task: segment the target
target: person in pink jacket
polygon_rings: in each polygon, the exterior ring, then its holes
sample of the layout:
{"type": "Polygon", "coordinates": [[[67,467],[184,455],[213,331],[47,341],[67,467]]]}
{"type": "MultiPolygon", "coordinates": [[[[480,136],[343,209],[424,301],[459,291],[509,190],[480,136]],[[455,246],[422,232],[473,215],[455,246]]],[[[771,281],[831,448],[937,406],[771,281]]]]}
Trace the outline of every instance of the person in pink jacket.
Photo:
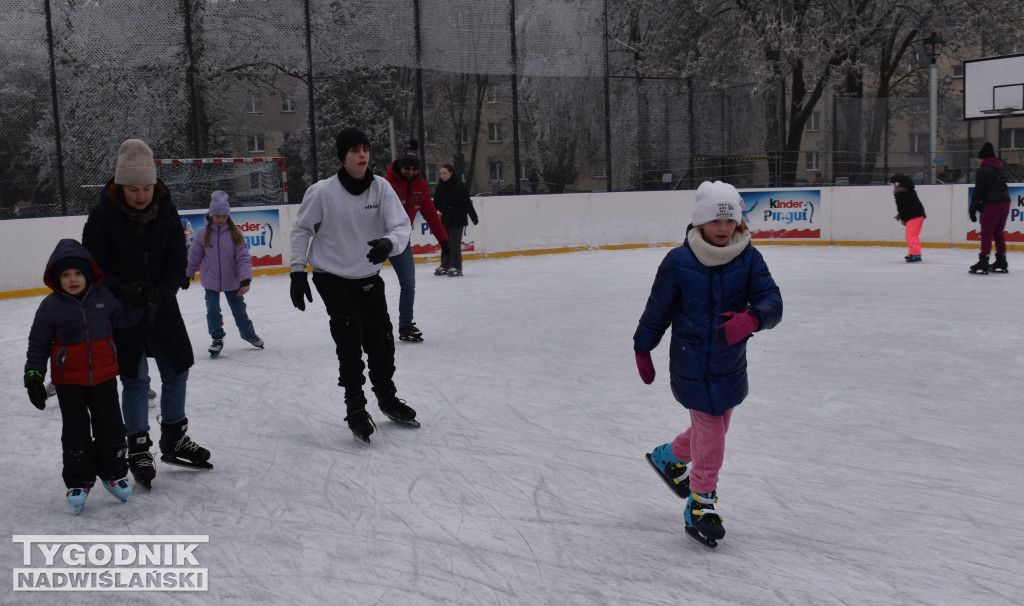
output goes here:
{"type": "MultiPolygon", "coordinates": [[[[205,223],[197,232],[190,250],[186,276],[191,281],[198,268],[202,286],[206,289],[207,321],[212,342],[208,350],[212,358],[218,357],[223,348],[224,330],[220,304],[220,293],[224,293],[242,339],[260,349],[264,348],[264,340],[256,335],[253,324],[247,314],[244,296],[249,291],[252,277],[251,256],[243,235],[231,219],[227,193],[219,190],[212,193],[212,199],[205,223]]],[[[190,282],[185,281],[185,289],[190,282]]]]}

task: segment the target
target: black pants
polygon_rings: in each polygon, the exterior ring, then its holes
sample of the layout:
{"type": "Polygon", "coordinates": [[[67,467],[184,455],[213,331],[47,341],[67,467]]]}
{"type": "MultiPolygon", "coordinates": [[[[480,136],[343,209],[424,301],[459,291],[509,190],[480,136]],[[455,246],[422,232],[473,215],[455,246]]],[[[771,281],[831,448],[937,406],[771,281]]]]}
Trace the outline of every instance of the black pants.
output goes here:
{"type": "Polygon", "coordinates": [[[69,385],[57,385],[56,390],[63,421],[61,441],[63,449],[63,478],[67,488],[92,487],[97,475],[103,480],[114,480],[124,478],[128,471],[126,434],[120,408],[116,379],[111,379],[95,386],[69,385]]]}
{"type": "Polygon", "coordinates": [[[446,231],[449,237],[449,242],[441,247],[441,258],[440,262],[441,266],[445,268],[462,270],[462,247],[461,247],[465,226],[452,226],[444,225],[446,231]]]}
{"type": "Polygon", "coordinates": [[[379,275],[357,280],[347,279],[323,272],[313,272],[313,282],[325,305],[330,319],[330,331],[334,341],[339,362],[339,385],[345,389],[347,399],[362,393],[362,387],[365,382],[363,356],[365,350],[371,385],[378,391],[393,393],[395,389],[393,381],[395,349],[392,324],[388,312],[383,279],[379,275]]]}

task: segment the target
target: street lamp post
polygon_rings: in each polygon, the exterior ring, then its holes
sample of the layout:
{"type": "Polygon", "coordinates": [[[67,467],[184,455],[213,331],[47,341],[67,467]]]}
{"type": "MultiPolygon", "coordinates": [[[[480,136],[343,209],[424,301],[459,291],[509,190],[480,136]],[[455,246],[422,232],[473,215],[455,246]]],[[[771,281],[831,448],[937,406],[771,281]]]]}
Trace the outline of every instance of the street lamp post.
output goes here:
{"type": "Polygon", "coordinates": [[[930,129],[929,148],[930,152],[929,183],[936,184],[936,171],[937,123],[937,58],[944,42],[934,31],[928,37],[923,40],[924,47],[930,63],[930,110],[929,123],[930,129]]]}

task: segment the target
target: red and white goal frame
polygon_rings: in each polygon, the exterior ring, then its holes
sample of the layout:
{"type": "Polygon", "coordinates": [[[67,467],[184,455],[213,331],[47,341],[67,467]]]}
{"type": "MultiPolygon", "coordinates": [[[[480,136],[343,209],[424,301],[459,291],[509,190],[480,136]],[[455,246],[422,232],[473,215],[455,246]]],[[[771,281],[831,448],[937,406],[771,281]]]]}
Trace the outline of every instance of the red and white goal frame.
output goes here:
{"type": "Polygon", "coordinates": [[[154,163],[159,166],[164,165],[170,166],[175,165],[215,165],[276,163],[279,165],[280,175],[281,203],[288,204],[288,189],[286,161],[284,157],[240,157],[236,158],[197,158],[175,159],[155,159],[154,163]]]}

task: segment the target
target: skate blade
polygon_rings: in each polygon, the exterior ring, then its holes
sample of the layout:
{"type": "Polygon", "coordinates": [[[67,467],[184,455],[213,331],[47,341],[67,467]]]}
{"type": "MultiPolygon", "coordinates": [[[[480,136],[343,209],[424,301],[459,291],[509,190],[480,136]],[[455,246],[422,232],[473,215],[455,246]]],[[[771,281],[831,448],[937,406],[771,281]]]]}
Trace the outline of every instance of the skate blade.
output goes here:
{"type": "Polygon", "coordinates": [[[686,525],[685,530],[688,537],[703,547],[709,550],[714,550],[717,546],[717,541],[713,539],[704,538],[695,528],[686,525]]]}
{"type": "Polygon", "coordinates": [[[676,484],[666,477],[652,460],[652,453],[646,453],[646,459],[657,474],[673,492],[678,497],[684,499],[688,498],[690,494],[689,490],[683,488],[681,484],[676,484]]]}
{"type": "Polygon", "coordinates": [[[160,460],[165,463],[176,466],[186,468],[200,470],[206,470],[213,469],[213,465],[208,462],[194,462],[179,458],[174,457],[170,455],[162,455],[160,460]]]}
{"type": "Polygon", "coordinates": [[[371,445],[371,441],[369,435],[364,437],[357,434],[353,433],[353,437],[356,442],[362,445],[367,447],[371,445]]]}
{"type": "Polygon", "coordinates": [[[386,414],[385,415],[389,420],[398,425],[414,428],[418,428],[421,427],[420,422],[415,419],[407,420],[403,420],[399,418],[390,416],[386,414]]]}
{"type": "Polygon", "coordinates": [[[424,338],[420,337],[399,337],[399,340],[407,342],[422,342],[424,338]]]}

